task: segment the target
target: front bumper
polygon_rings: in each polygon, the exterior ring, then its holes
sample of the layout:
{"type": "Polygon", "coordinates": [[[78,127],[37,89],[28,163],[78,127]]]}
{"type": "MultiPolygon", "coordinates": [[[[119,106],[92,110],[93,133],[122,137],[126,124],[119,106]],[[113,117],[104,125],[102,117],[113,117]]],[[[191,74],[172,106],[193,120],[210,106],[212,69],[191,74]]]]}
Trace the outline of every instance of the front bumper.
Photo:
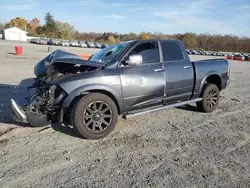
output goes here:
{"type": "Polygon", "coordinates": [[[23,123],[27,123],[27,118],[25,113],[17,104],[12,98],[11,100],[11,105],[13,112],[13,116],[14,116],[16,121],[23,123]]]}
{"type": "Polygon", "coordinates": [[[222,83],[222,89],[224,89],[228,87],[230,83],[230,82],[229,78],[227,81],[223,82],[222,83]]]}
{"type": "Polygon", "coordinates": [[[16,102],[12,99],[11,100],[11,105],[13,112],[13,114],[12,115],[14,120],[21,123],[27,123],[35,127],[40,127],[48,125],[52,122],[48,120],[47,115],[37,114],[31,111],[26,111],[26,112],[19,107],[16,102]]]}

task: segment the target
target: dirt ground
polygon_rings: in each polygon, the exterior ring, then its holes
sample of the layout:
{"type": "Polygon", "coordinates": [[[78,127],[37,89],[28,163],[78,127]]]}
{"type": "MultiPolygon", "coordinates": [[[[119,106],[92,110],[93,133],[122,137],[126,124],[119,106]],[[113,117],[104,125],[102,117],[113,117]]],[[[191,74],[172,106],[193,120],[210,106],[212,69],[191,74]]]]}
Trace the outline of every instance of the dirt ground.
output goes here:
{"type": "MultiPolygon", "coordinates": [[[[24,54],[20,58],[13,55],[15,43],[0,41],[0,188],[45,187],[58,187],[62,188],[77,187],[188,187],[250,187],[250,73],[250,62],[231,61],[231,82],[228,88],[221,92],[220,104],[217,110],[210,114],[197,112],[195,106],[187,106],[166,111],[162,111],[125,120],[120,118],[117,126],[114,132],[104,139],[93,141],[85,140],[77,137],[71,128],[61,125],[56,125],[40,128],[32,128],[25,125],[19,125],[12,121],[10,114],[10,98],[15,98],[20,105],[27,94],[25,87],[30,84],[36,62],[47,55],[47,46],[21,43],[24,48],[24,54]]],[[[94,53],[94,49],[68,48],[62,48],[75,53],[88,54],[94,53]]],[[[200,56],[195,56],[191,59],[203,59],[212,57],[200,56]]]]}

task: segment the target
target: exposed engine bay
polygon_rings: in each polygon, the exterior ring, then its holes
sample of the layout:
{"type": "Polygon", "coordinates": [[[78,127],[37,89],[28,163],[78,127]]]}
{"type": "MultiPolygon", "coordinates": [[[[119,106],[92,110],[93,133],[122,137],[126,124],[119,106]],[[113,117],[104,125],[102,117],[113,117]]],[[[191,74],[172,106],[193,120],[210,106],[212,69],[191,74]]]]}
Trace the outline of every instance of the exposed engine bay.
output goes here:
{"type": "Polygon", "coordinates": [[[14,111],[16,111],[15,114],[17,116],[16,120],[19,120],[19,122],[26,123],[28,122],[29,124],[37,126],[43,126],[50,123],[52,121],[56,121],[57,117],[60,113],[61,105],[64,99],[66,98],[67,94],[65,91],[60,88],[60,86],[47,84],[46,82],[36,77],[35,82],[32,86],[28,86],[28,90],[31,95],[30,96],[26,98],[27,102],[25,106],[21,108],[19,107],[17,105],[18,104],[13,104],[14,100],[12,102],[12,107],[17,106],[17,107],[13,108],[14,111]],[[20,111],[21,113],[23,115],[20,115],[20,111]],[[20,108],[16,110],[15,109],[17,108],[20,108]]]}
{"type": "Polygon", "coordinates": [[[51,120],[53,121],[57,114],[60,107],[60,102],[62,102],[62,99],[67,95],[59,86],[53,85],[40,84],[40,83],[36,81],[34,85],[29,88],[31,88],[35,87],[35,93],[27,99],[27,104],[23,109],[30,124],[32,124],[33,120],[37,119],[38,118],[41,122],[39,123],[43,124],[51,120]]]}
{"type": "Polygon", "coordinates": [[[58,78],[62,76],[69,76],[75,74],[85,73],[96,70],[98,68],[94,67],[90,67],[85,65],[74,64],[66,63],[55,63],[52,65],[50,65],[47,71],[47,76],[43,78],[43,81],[47,81],[45,82],[51,81],[58,78]]]}

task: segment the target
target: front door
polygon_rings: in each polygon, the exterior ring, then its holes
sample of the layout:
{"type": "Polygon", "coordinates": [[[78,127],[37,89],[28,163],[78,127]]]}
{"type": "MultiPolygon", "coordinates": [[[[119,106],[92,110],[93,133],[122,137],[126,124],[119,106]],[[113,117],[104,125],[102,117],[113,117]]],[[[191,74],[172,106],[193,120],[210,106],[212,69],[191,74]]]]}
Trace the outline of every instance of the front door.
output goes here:
{"type": "Polygon", "coordinates": [[[151,42],[141,42],[131,49],[128,53],[125,58],[131,55],[138,54],[142,55],[143,63],[139,65],[133,66],[129,65],[125,66],[126,65],[121,65],[119,69],[120,71],[120,75],[122,86],[123,95],[123,99],[125,104],[125,108],[128,110],[139,108],[144,106],[156,104],[161,102],[163,98],[164,94],[165,80],[164,75],[164,71],[162,63],[160,61],[158,44],[155,40],[151,42]]]}

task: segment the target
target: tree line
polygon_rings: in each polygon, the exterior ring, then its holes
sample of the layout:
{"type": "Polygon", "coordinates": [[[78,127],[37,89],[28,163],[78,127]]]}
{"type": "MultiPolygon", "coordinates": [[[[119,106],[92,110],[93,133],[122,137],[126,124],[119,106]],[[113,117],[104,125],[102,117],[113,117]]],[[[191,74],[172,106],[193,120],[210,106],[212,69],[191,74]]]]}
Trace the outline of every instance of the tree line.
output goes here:
{"type": "Polygon", "coordinates": [[[46,22],[42,26],[39,19],[35,18],[28,22],[28,20],[24,18],[18,17],[11,19],[9,23],[0,23],[0,30],[6,28],[15,26],[21,29],[28,31],[28,36],[35,36],[53,38],[74,40],[78,40],[98,42],[105,43],[114,44],[123,41],[133,40],[140,39],[177,39],[182,41],[187,49],[205,50],[212,51],[240,52],[250,52],[250,37],[240,37],[229,35],[222,35],[200,34],[191,33],[179,34],[166,34],[159,32],[154,33],[148,32],[121,34],[114,32],[106,32],[102,33],[92,32],[81,32],[77,30],[73,26],[68,23],[55,20],[53,16],[49,12],[45,14],[44,21],[46,22]]]}

